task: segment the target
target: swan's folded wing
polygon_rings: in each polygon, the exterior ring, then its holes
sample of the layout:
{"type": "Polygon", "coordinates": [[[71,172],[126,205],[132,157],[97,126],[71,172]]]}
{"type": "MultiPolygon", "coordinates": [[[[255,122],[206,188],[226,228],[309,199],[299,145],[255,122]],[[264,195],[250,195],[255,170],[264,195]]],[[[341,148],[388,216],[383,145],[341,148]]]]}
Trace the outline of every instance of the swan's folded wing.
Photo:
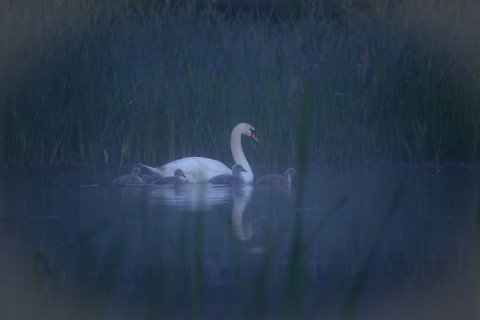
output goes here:
{"type": "Polygon", "coordinates": [[[186,176],[189,182],[205,182],[216,175],[223,174],[230,174],[232,170],[219,161],[213,159],[200,157],[187,157],[169,162],[157,168],[139,164],[150,171],[154,174],[161,177],[166,177],[173,176],[176,169],[181,169],[186,176]]]}
{"type": "Polygon", "coordinates": [[[144,168],[145,168],[150,171],[153,175],[157,177],[161,177],[168,176],[168,173],[163,170],[165,169],[154,167],[149,166],[139,163],[138,164],[138,165],[144,168]]]}

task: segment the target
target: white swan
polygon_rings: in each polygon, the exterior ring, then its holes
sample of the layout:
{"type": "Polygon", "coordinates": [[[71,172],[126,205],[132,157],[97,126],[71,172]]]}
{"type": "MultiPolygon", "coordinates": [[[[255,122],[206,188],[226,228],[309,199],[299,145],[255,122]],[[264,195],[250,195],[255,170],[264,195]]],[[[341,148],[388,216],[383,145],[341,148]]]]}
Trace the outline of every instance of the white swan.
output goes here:
{"type": "MultiPolygon", "coordinates": [[[[231,174],[231,169],[219,161],[213,159],[201,157],[187,157],[169,162],[158,168],[151,167],[141,164],[140,165],[148,169],[153,173],[159,176],[163,177],[172,175],[176,169],[181,169],[191,183],[200,182],[206,182],[213,177],[222,174],[231,174]]],[[[230,141],[232,153],[235,163],[241,164],[244,169],[248,171],[243,174],[246,182],[253,182],[254,176],[250,166],[244,154],[241,143],[241,136],[243,135],[248,136],[258,143],[260,143],[257,137],[256,129],[247,123],[240,123],[233,128],[230,141]]]]}

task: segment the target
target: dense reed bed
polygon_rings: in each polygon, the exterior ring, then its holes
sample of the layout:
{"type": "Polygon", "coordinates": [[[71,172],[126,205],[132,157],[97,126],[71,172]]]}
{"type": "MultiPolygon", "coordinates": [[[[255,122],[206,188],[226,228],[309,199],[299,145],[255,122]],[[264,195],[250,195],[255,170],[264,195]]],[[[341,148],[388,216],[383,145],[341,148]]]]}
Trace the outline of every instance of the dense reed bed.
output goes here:
{"type": "Polygon", "coordinates": [[[245,147],[247,155],[257,163],[293,162],[302,132],[300,116],[306,93],[310,102],[308,152],[310,161],[334,160],[345,161],[372,160],[429,162],[478,160],[480,144],[480,10],[475,1],[397,1],[386,5],[364,0],[361,7],[344,4],[327,10],[326,1],[307,2],[289,14],[279,9],[250,11],[235,7],[198,6],[194,3],[178,6],[149,4],[140,6],[90,1],[48,1],[36,4],[4,1],[0,11],[0,83],[0,154],[3,162],[17,165],[62,163],[67,164],[96,163],[120,164],[140,161],[158,164],[174,158],[192,155],[209,156],[230,163],[229,132],[237,122],[249,122],[257,128],[262,144],[255,150],[250,144],[245,147]]]}

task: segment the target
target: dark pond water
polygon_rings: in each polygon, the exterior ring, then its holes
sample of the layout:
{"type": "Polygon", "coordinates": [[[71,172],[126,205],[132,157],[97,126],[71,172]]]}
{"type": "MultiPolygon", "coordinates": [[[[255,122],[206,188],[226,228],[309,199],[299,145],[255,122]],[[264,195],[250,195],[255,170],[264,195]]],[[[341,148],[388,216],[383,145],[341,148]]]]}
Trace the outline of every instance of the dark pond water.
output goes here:
{"type": "MultiPolygon", "coordinates": [[[[113,187],[104,182],[117,174],[112,172],[99,175],[73,174],[32,177],[3,173],[0,180],[0,319],[187,319],[195,318],[218,319],[246,318],[275,319],[475,319],[480,317],[479,228],[480,166],[419,167],[403,165],[369,165],[343,167],[333,166],[309,167],[309,175],[290,188],[247,186],[234,188],[208,185],[113,187]]],[[[256,167],[257,176],[266,173],[264,168],[256,167]]]]}

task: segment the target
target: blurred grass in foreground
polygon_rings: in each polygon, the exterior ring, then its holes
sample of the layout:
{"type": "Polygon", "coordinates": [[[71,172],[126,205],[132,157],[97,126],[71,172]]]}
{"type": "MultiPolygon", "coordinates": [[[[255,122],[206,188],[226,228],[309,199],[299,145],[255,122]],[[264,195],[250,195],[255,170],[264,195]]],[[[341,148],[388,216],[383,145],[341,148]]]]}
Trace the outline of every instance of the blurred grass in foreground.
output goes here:
{"type": "Polygon", "coordinates": [[[35,4],[10,1],[0,4],[0,82],[3,89],[0,95],[0,155],[3,162],[17,165],[61,163],[65,164],[150,162],[157,164],[179,157],[191,155],[207,156],[230,162],[229,136],[231,128],[238,122],[249,122],[257,128],[262,139],[259,151],[246,145],[247,157],[258,163],[292,163],[299,143],[298,128],[301,106],[307,83],[311,88],[311,102],[308,156],[313,160],[389,160],[429,162],[478,160],[480,141],[480,24],[480,9],[475,1],[451,2],[430,0],[418,4],[413,1],[397,1],[386,5],[372,1],[362,1],[363,6],[351,6],[344,2],[331,11],[328,0],[296,6],[295,15],[287,15],[278,4],[276,10],[241,10],[236,7],[197,6],[192,2],[177,7],[144,2],[139,6],[109,2],[63,2],[47,1],[35,4]]]}

